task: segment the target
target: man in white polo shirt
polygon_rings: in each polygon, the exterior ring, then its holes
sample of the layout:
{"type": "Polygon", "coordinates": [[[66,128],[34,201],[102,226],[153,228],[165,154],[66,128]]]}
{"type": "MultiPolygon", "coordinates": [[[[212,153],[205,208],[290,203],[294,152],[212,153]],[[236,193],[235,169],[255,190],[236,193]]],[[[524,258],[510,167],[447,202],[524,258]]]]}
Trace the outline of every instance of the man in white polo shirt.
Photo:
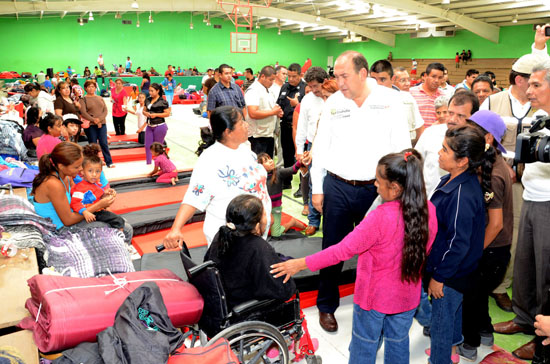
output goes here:
{"type": "MultiPolygon", "coordinates": [[[[347,51],[340,55],[335,63],[334,72],[340,90],[328,98],[323,108],[312,151],[313,165],[311,171],[313,206],[324,214],[323,225],[323,250],[338,243],[362,220],[377,195],[374,183],[377,164],[380,158],[389,153],[400,151],[411,146],[408,126],[403,104],[395,91],[378,85],[374,79],[368,78],[368,64],[363,54],[353,51],[347,51]]],[[[326,331],[333,332],[339,329],[334,314],[339,304],[338,284],[342,263],[334,266],[321,270],[317,303],[320,313],[320,324],[326,331]]]]}
{"type": "Polygon", "coordinates": [[[252,151],[258,154],[264,152],[268,154],[273,158],[274,146],[274,140],[273,136],[277,120],[277,118],[282,116],[283,112],[279,105],[277,105],[275,100],[269,90],[273,83],[275,78],[275,69],[271,66],[266,66],[261,69],[258,79],[249,86],[245,94],[245,102],[247,110],[247,115],[246,119],[249,124],[249,133],[252,151]]]}

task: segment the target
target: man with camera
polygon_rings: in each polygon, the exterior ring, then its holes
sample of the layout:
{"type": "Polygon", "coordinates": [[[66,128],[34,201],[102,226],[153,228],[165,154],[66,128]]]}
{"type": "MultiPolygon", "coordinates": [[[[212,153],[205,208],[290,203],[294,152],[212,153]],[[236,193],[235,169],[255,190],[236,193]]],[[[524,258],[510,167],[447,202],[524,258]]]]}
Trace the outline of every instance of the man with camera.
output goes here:
{"type": "MultiPolygon", "coordinates": [[[[513,320],[501,323],[495,325],[495,331],[504,334],[512,334],[520,332],[532,333],[536,314],[542,313],[543,306],[549,297],[550,282],[546,278],[546,272],[549,267],[550,241],[550,174],[550,156],[547,149],[550,148],[550,140],[544,137],[550,135],[550,123],[546,120],[546,128],[541,129],[537,135],[521,135],[521,140],[516,149],[516,159],[526,162],[522,180],[524,188],[517,247],[514,266],[513,297],[513,310],[516,316],[513,320]],[[525,143],[531,147],[525,148],[520,147],[525,143]]],[[[550,113],[550,58],[540,62],[533,67],[528,84],[527,96],[533,108],[539,109],[534,115],[547,117],[550,113]]],[[[535,339],[512,352],[518,358],[528,360],[533,359],[535,348],[535,339]]],[[[542,363],[539,359],[535,358],[532,363],[542,363]]]]}

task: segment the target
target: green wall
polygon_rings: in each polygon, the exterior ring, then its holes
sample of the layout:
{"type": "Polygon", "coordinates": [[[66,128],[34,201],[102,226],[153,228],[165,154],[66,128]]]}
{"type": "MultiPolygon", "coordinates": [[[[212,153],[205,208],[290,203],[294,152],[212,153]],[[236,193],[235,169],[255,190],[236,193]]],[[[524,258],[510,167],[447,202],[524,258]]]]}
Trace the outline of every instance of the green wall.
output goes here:
{"type": "Polygon", "coordinates": [[[327,40],[321,39],[312,42],[312,37],[298,33],[284,32],[279,36],[276,29],[266,29],[254,30],[258,35],[258,54],[239,54],[230,52],[230,32],[235,31],[235,27],[231,22],[218,18],[212,18],[212,24],[222,24],[222,29],[216,29],[203,23],[203,15],[193,17],[194,30],[189,29],[190,13],[163,13],[153,14],[154,23],[148,23],[148,13],[140,14],[140,28],[136,27],[136,14],[124,14],[122,18],[132,20],[133,25],[124,25],[110,13],[102,17],[95,13],[95,20],[82,26],[77,23],[76,17],[72,16],[37,19],[0,19],[0,34],[14,34],[10,43],[9,52],[0,57],[0,70],[26,71],[36,73],[49,67],[53,67],[54,71],[65,70],[69,65],[79,73],[83,72],[84,66],[94,67],[99,53],[103,54],[107,69],[111,71],[113,63],[124,65],[127,56],[131,57],[134,69],[139,66],[150,68],[152,66],[160,72],[165,70],[168,64],[189,68],[195,66],[201,71],[218,66],[222,63],[227,63],[241,71],[250,66],[255,72],[261,67],[278,62],[283,65],[295,62],[303,64],[309,56],[314,64],[321,65],[326,63],[327,40]]]}
{"type": "Polygon", "coordinates": [[[534,32],[531,24],[509,27],[501,27],[499,36],[500,42],[496,44],[467,31],[457,31],[454,37],[444,38],[419,38],[413,39],[407,34],[400,34],[396,36],[396,47],[390,47],[374,41],[355,43],[340,43],[336,41],[329,41],[327,55],[335,57],[346,50],[355,50],[363,53],[370,63],[380,59],[386,59],[391,50],[394,59],[407,58],[432,59],[437,58],[454,58],[456,52],[471,49],[474,58],[516,58],[531,51],[531,45],[534,39],[534,32]]]}
{"type": "Polygon", "coordinates": [[[153,66],[160,72],[166,69],[167,63],[186,68],[196,66],[201,72],[210,67],[216,67],[221,63],[227,63],[242,71],[249,66],[255,71],[267,64],[279,63],[287,65],[293,62],[302,64],[310,57],[314,66],[327,66],[327,56],[337,56],[345,50],[353,49],[364,53],[370,63],[379,59],[385,59],[391,50],[394,58],[453,58],[456,50],[471,49],[475,58],[515,58],[529,52],[534,34],[531,25],[526,25],[500,28],[500,44],[493,43],[467,31],[457,31],[454,38],[431,38],[411,39],[408,34],[397,35],[395,48],[374,41],[346,44],[333,40],[328,41],[322,38],[313,41],[311,36],[285,31],[279,36],[275,28],[254,30],[258,35],[258,54],[238,54],[230,52],[230,33],[235,29],[232,23],[222,18],[212,18],[212,24],[222,24],[222,29],[216,29],[203,23],[201,14],[193,17],[194,30],[189,29],[190,13],[154,13],[154,23],[148,24],[148,13],[140,14],[140,28],[136,27],[136,13],[123,14],[123,19],[132,20],[133,25],[122,25],[120,19],[114,19],[113,13],[102,16],[95,14],[96,20],[79,27],[75,16],[25,19],[0,18],[0,34],[14,34],[8,50],[0,59],[0,70],[28,71],[34,73],[52,66],[54,71],[63,70],[69,65],[80,74],[86,65],[93,69],[99,53],[103,53],[107,69],[111,69],[113,63],[122,64],[128,55],[132,58],[134,70],[138,65],[148,69],[153,66]]]}

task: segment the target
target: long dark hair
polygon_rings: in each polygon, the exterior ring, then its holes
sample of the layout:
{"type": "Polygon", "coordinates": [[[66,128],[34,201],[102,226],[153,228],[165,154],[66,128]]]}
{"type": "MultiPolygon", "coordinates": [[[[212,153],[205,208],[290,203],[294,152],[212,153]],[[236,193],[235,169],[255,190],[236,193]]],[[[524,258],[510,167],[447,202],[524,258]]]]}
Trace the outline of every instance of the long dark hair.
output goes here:
{"type": "Polygon", "coordinates": [[[58,172],[57,165],[62,164],[60,165],[68,166],[72,164],[82,157],[82,148],[77,144],[70,142],[61,142],[55,146],[51,153],[42,155],[39,161],[39,172],[35,177],[33,181],[31,194],[33,195],[38,187],[49,177],[51,176],[53,172],[58,172]]]}
{"type": "MultiPolygon", "coordinates": [[[[269,159],[271,159],[271,158],[267,153],[263,152],[259,154],[258,153],[257,160],[259,164],[263,164],[265,162],[269,159]]],[[[276,184],[278,180],[277,168],[274,168],[271,172],[267,172],[272,174],[270,181],[271,183],[276,184]]]]}
{"type": "Polygon", "coordinates": [[[53,128],[55,125],[57,121],[59,121],[63,122],[63,118],[50,112],[47,112],[44,117],[40,119],[39,126],[39,127],[45,134],[49,134],[49,128],[53,128]]]}
{"type": "Polygon", "coordinates": [[[448,129],[445,136],[447,143],[454,153],[456,159],[468,157],[468,171],[478,174],[481,179],[481,186],[484,194],[491,194],[491,177],[493,164],[496,157],[496,153],[494,148],[490,146],[486,151],[485,148],[485,139],[483,133],[480,128],[469,125],[465,125],[459,127],[448,129]]]}
{"type": "Polygon", "coordinates": [[[39,122],[40,110],[37,106],[32,106],[27,110],[26,117],[26,124],[29,125],[35,125],[39,122]]]}
{"type": "Polygon", "coordinates": [[[210,122],[211,128],[205,127],[201,129],[201,140],[199,143],[199,147],[195,153],[200,156],[202,152],[215,143],[216,141],[221,142],[223,138],[223,134],[226,129],[233,131],[235,125],[239,119],[240,114],[242,117],[241,111],[233,106],[220,106],[212,111],[210,118],[210,122]]]}
{"type": "Polygon", "coordinates": [[[217,257],[221,258],[231,249],[231,245],[237,238],[245,236],[252,233],[262,218],[264,209],[261,200],[255,196],[247,194],[243,194],[232,199],[227,208],[226,213],[226,218],[227,224],[220,227],[217,235],[213,242],[218,246],[217,257]]]}
{"type": "Polygon", "coordinates": [[[163,154],[169,159],[166,149],[162,144],[158,142],[153,142],[150,148],[151,151],[153,151],[159,155],[163,154]]]}
{"type": "MultiPolygon", "coordinates": [[[[492,198],[490,198],[492,190],[491,177],[494,163],[496,162],[497,155],[501,154],[500,150],[498,150],[498,142],[495,136],[491,145],[487,144],[485,146],[485,157],[482,162],[479,173],[481,179],[481,183],[484,194],[486,204],[490,203],[492,198]]],[[[484,136],[489,133],[489,132],[479,125],[469,119],[467,124],[479,130],[482,134],[484,136]]]]}
{"type": "Polygon", "coordinates": [[[395,182],[402,187],[402,192],[399,198],[401,205],[405,230],[403,251],[402,256],[401,278],[402,282],[418,282],[421,277],[421,271],[426,259],[426,246],[429,238],[428,213],[428,203],[422,170],[423,163],[420,155],[415,149],[408,149],[400,153],[393,153],[382,157],[378,163],[378,173],[390,182],[395,182]]]}
{"type": "Polygon", "coordinates": [[[164,93],[163,89],[161,85],[157,83],[152,83],[150,86],[150,88],[153,88],[158,92],[159,98],[163,98],[161,97],[165,94],[164,93]]]}

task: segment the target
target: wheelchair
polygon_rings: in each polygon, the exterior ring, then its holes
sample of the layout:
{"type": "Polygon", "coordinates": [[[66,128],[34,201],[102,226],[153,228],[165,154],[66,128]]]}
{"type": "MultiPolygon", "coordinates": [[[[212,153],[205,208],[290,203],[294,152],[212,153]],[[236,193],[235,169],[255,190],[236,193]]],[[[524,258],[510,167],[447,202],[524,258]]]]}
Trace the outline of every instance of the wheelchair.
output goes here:
{"type": "Polygon", "coordinates": [[[225,292],[219,272],[211,260],[198,265],[191,260],[189,250],[183,241],[180,255],[189,283],[194,285],[203,298],[204,306],[202,315],[198,323],[185,334],[191,341],[190,346],[194,346],[198,337],[201,345],[207,347],[221,338],[227,339],[232,349],[238,357],[240,363],[254,364],[259,363],[268,364],[273,363],[286,364],[292,361],[299,362],[305,358],[307,364],[321,364],[322,360],[320,356],[314,354],[314,347],[308,331],[306,319],[300,308],[298,292],[293,298],[285,302],[273,299],[248,301],[236,306],[230,311],[227,306],[225,292]]]}

